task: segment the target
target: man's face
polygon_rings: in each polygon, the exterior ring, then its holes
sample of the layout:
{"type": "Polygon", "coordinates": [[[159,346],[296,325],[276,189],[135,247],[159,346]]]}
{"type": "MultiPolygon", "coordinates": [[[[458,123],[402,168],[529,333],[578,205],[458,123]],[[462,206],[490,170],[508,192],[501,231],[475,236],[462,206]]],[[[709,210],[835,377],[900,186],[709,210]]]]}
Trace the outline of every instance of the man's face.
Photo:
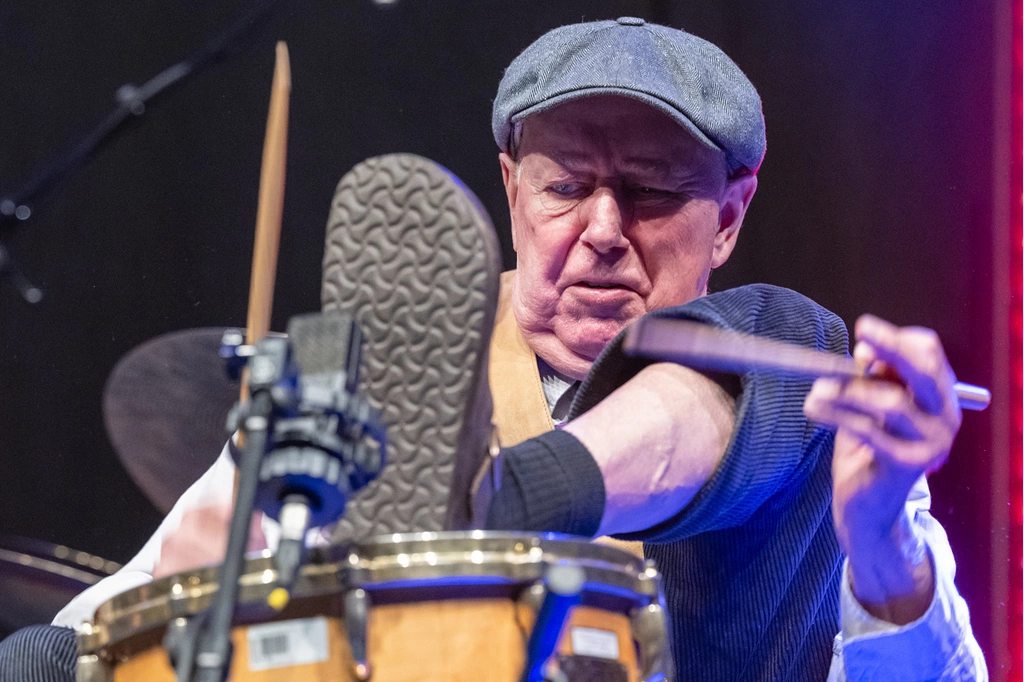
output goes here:
{"type": "Polygon", "coordinates": [[[654,309],[681,304],[705,294],[710,270],[724,263],[732,249],[742,216],[757,183],[752,176],[729,184],[723,153],[706,147],[666,114],[641,102],[619,96],[595,96],[565,103],[525,119],[518,164],[505,154],[501,158],[512,219],[513,242],[517,255],[517,274],[512,306],[517,322],[531,348],[556,369],[571,376],[583,377],[598,354],[629,322],[654,309]]]}

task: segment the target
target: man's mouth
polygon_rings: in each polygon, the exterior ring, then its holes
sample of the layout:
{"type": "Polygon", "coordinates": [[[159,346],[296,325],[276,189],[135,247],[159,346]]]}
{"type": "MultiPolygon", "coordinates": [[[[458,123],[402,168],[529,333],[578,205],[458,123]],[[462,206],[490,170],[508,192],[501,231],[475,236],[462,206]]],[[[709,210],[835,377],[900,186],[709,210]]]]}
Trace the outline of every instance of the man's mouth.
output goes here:
{"type": "Polygon", "coordinates": [[[602,289],[630,289],[626,285],[612,282],[594,282],[585,281],[578,283],[581,285],[589,288],[602,289]]]}

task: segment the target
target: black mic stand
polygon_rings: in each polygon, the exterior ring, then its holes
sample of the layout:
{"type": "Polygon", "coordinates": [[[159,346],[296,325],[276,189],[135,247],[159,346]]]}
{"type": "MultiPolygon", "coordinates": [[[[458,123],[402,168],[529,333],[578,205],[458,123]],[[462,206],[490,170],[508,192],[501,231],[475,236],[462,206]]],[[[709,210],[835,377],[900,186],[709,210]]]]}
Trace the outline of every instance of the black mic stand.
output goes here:
{"type": "Polygon", "coordinates": [[[169,630],[166,645],[173,662],[178,682],[222,682],[226,681],[232,655],[231,626],[239,590],[239,580],[244,564],[259,479],[259,468],[267,447],[275,409],[271,390],[281,377],[284,368],[282,362],[277,372],[268,376],[251,378],[249,383],[250,401],[238,406],[245,414],[234,413],[243,443],[234,510],[231,521],[225,558],[218,573],[218,589],[210,609],[194,617],[184,632],[169,630]]]}
{"type": "MultiPolygon", "coordinates": [[[[190,57],[171,66],[158,74],[141,86],[126,83],[116,90],[117,106],[86,135],[44,164],[31,179],[12,195],[0,196],[0,228],[11,227],[14,223],[27,221],[32,213],[30,202],[40,197],[66,174],[85,163],[104,144],[131,119],[140,117],[145,113],[147,103],[176,83],[224,57],[233,43],[265,20],[280,0],[256,0],[244,16],[210,41],[190,57]]],[[[42,300],[43,292],[28,280],[5,246],[0,242],[0,280],[5,276],[11,279],[27,303],[34,304],[42,300]]]]}

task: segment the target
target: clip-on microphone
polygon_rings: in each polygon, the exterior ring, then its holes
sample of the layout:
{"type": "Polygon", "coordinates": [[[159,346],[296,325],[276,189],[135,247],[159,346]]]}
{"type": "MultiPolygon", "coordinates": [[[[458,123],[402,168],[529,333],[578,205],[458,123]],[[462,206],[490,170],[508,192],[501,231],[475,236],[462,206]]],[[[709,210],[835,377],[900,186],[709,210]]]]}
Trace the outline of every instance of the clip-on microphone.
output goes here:
{"type": "Polygon", "coordinates": [[[342,517],[348,498],[378,475],[385,462],[385,432],[375,411],[356,392],[361,351],[361,333],[350,316],[338,313],[300,315],[289,320],[288,338],[266,337],[253,346],[244,346],[242,333],[230,329],[224,336],[221,351],[230,375],[239,376],[247,365],[250,401],[237,404],[229,416],[228,429],[241,431],[244,444],[236,458],[239,469],[238,487],[226,555],[218,576],[218,589],[213,605],[167,643],[179,682],[224,682],[231,657],[230,631],[254,506],[281,523],[281,541],[275,558],[278,586],[268,598],[268,604],[277,610],[284,608],[305,557],[305,536],[308,529],[323,526],[342,517]]]}

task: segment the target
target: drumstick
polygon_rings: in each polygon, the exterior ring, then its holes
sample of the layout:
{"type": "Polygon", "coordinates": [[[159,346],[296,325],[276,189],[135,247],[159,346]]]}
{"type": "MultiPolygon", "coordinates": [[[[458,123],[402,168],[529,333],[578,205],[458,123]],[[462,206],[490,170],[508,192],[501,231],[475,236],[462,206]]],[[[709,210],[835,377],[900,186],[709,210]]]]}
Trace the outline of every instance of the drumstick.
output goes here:
{"type": "MultiPolygon", "coordinates": [[[[623,345],[625,354],[675,362],[705,369],[735,373],[758,370],[812,377],[836,376],[845,377],[863,376],[863,372],[851,358],[795,345],[717,328],[692,321],[648,317],[640,319],[627,330],[623,345]]],[[[991,394],[986,388],[958,382],[954,386],[960,406],[970,410],[983,410],[990,404],[991,394]]]]}
{"type": "MultiPolygon", "coordinates": [[[[262,160],[247,317],[246,344],[255,344],[267,334],[270,326],[283,207],[285,180],[289,102],[291,86],[290,62],[286,43],[280,40],[276,45],[275,63],[262,160]]],[[[246,368],[241,382],[240,401],[247,402],[249,395],[246,368]]],[[[243,433],[237,433],[237,446],[244,447],[243,433]]],[[[235,474],[235,491],[238,486],[238,470],[235,474]]]]}
{"type": "MultiPolygon", "coordinates": [[[[276,58],[262,160],[247,319],[246,344],[255,344],[269,332],[284,200],[289,100],[291,85],[290,64],[286,43],[281,41],[276,44],[276,58]]],[[[242,380],[240,399],[245,402],[248,398],[248,382],[242,380]]]]}

